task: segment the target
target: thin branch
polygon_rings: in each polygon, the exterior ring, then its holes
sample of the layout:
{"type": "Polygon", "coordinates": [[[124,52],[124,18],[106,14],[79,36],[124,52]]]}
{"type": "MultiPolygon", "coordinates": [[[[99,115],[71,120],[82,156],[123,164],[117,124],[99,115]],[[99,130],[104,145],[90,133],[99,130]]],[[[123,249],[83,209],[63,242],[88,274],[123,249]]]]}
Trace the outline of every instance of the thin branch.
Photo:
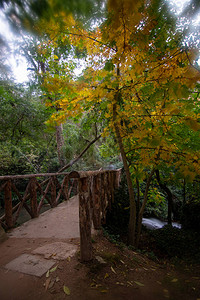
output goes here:
{"type": "Polygon", "coordinates": [[[185,50],[186,55],[190,65],[196,70],[199,72],[200,72],[200,69],[199,69],[193,65],[191,61],[187,52],[187,50],[185,50]]]}
{"type": "Polygon", "coordinates": [[[74,164],[81,158],[90,147],[93,144],[98,140],[100,139],[101,135],[100,135],[96,137],[95,138],[95,139],[90,142],[86,147],[76,158],[72,160],[66,165],[57,172],[60,173],[62,172],[73,165],[74,164]]]}

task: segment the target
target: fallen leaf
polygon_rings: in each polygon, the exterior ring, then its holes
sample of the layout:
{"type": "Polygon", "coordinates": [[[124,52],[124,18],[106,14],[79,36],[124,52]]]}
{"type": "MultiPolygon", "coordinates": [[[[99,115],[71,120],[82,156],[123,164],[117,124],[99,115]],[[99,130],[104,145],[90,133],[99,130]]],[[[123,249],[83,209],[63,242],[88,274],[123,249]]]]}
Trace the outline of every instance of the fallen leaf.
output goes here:
{"type": "Polygon", "coordinates": [[[117,274],[113,267],[111,265],[111,269],[113,273],[117,274]]]}
{"type": "Polygon", "coordinates": [[[134,283],[142,287],[143,286],[145,285],[137,281],[133,281],[136,282],[134,283]]]}
{"type": "Polygon", "coordinates": [[[58,265],[53,268],[49,270],[51,271],[48,271],[51,273],[55,271],[57,269],[58,265]]]}
{"type": "Polygon", "coordinates": [[[104,279],[108,278],[109,276],[109,274],[107,272],[104,277],[104,279]]]}
{"type": "Polygon", "coordinates": [[[59,282],[60,281],[59,277],[56,277],[56,282],[59,282]]]}
{"type": "Polygon", "coordinates": [[[124,286],[125,284],[121,282],[120,284],[120,282],[116,282],[117,285],[121,285],[124,286]]]}
{"type": "Polygon", "coordinates": [[[109,290],[104,290],[106,289],[99,291],[102,293],[107,293],[108,291],[109,290]]]}
{"type": "Polygon", "coordinates": [[[53,281],[52,279],[49,285],[49,288],[50,290],[53,286],[55,282],[55,278],[53,281]]]}
{"type": "Polygon", "coordinates": [[[66,286],[64,284],[63,288],[64,292],[66,295],[70,295],[70,289],[66,286]]]}
{"type": "Polygon", "coordinates": [[[46,291],[49,287],[49,283],[50,285],[51,278],[48,278],[45,283],[45,289],[46,291]]]}
{"type": "Polygon", "coordinates": [[[92,287],[96,287],[96,284],[94,282],[89,285],[92,287]]]}
{"type": "Polygon", "coordinates": [[[170,281],[174,283],[178,281],[178,279],[177,278],[173,278],[175,279],[172,280],[170,281]]]}
{"type": "Polygon", "coordinates": [[[144,267],[142,268],[147,271],[148,269],[144,267]]]}
{"type": "Polygon", "coordinates": [[[49,269],[46,274],[46,278],[48,278],[50,274],[49,269]]]}
{"type": "Polygon", "coordinates": [[[123,260],[121,260],[119,261],[123,264],[125,264],[123,260]]]}
{"type": "Polygon", "coordinates": [[[128,284],[132,286],[133,284],[129,281],[127,281],[127,285],[128,284]]]}

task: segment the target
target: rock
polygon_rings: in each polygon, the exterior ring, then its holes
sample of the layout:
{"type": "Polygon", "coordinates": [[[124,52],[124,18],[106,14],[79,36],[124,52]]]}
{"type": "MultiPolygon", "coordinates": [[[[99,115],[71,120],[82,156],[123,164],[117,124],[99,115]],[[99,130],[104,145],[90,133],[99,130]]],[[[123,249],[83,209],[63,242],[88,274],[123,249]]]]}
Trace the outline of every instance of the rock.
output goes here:
{"type": "Polygon", "coordinates": [[[1,225],[0,226],[0,243],[4,241],[8,238],[7,235],[1,225]]]}
{"type": "Polygon", "coordinates": [[[101,264],[106,264],[106,262],[102,257],[98,256],[96,256],[95,259],[101,264]]]}

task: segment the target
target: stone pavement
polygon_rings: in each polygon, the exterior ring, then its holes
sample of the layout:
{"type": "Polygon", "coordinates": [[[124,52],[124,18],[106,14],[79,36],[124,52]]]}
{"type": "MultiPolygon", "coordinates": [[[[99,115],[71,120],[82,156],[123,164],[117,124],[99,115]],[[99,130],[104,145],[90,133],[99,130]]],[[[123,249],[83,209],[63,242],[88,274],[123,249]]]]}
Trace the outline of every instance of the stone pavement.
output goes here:
{"type": "Polygon", "coordinates": [[[19,227],[12,230],[8,233],[8,239],[0,244],[0,272],[19,272],[40,277],[46,273],[51,268],[55,265],[57,260],[63,260],[70,256],[74,255],[78,249],[79,239],[80,235],[79,230],[79,216],[78,197],[74,195],[68,202],[64,202],[55,208],[48,210],[40,215],[39,217],[28,221],[19,227]]]}
{"type": "Polygon", "coordinates": [[[79,214],[78,197],[74,195],[68,202],[64,202],[54,208],[50,209],[43,213],[37,218],[32,219],[28,221],[19,227],[11,231],[11,233],[7,236],[11,237],[18,238],[26,237],[31,238],[59,238],[64,239],[75,238],[80,237],[79,228],[79,214]]]}

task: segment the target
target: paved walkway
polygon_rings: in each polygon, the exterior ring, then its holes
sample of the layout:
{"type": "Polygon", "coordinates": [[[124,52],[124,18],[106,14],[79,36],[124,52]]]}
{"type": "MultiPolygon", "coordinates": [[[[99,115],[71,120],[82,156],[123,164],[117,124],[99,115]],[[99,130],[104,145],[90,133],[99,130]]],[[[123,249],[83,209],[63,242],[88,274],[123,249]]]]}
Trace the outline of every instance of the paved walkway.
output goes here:
{"type": "Polygon", "coordinates": [[[55,238],[64,239],[75,238],[80,237],[79,228],[79,216],[78,197],[74,196],[67,202],[62,203],[56,207],[49,210],[41,214],[38,218],[32,219],[28,221],[19,227],[13,230],[8,236],[12,238],[22,238],[26,237],[31,238],[55,238]]]}
{"type": "Polygon", "coordinates": [[[76,195],[67,202],[62,203],[58,206],[43,213],[37,218],[28,221],[19,227],[12,230],[8,233],[8,239],[0,244],[0,300],[1,296],[1,275],[5,274],[8,272],[19,272],[40,277],[56,264],[56,260],[63,260],[70,256],[74,255],[78,248],[80,234],[79,231],[79,215],[78,198],[76,195]]]}

